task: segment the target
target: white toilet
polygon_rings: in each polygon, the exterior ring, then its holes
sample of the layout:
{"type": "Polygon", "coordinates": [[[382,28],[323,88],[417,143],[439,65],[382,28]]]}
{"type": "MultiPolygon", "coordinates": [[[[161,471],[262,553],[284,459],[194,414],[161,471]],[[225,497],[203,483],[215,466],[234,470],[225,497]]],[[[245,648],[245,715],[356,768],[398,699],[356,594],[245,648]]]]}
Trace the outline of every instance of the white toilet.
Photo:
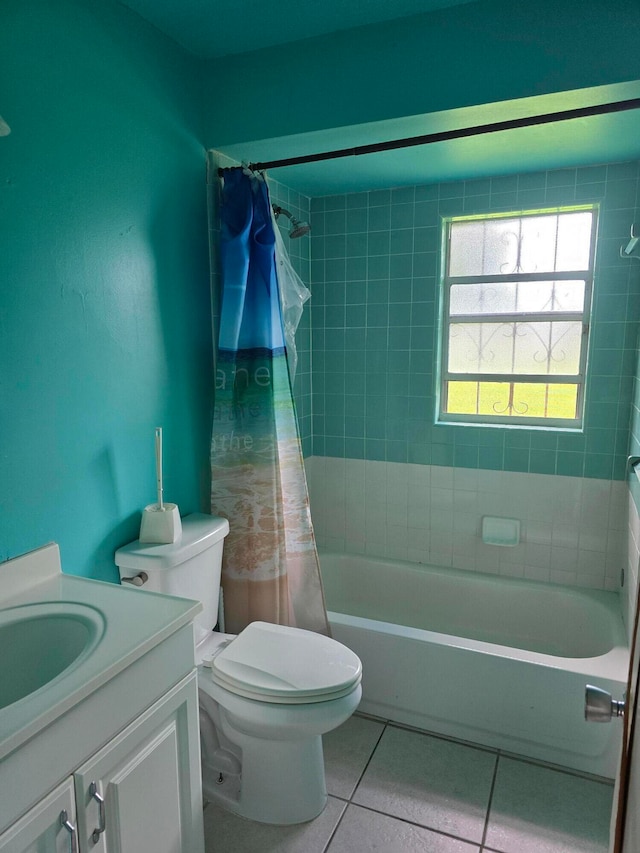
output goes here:
{"type": "Polygon", "coordinates": [[[197,513],[182,519],[182,540],[166,545],[143,544],[137,541],[117,550],[115,559],[122,579],[152,591],[201,600],[204,610],[195,620],[196,661],[198,668],[203,787],[205,797],[246,818],[271,824],[294,824],[316,818],[327,802],[321,736],[350,718],[361,698],[361,661],[351,650],[330,638],[308,631],[255,621],[236,636],[212,631],[217,623],[223,542],[229,528],[227,520],[197,513]]]}

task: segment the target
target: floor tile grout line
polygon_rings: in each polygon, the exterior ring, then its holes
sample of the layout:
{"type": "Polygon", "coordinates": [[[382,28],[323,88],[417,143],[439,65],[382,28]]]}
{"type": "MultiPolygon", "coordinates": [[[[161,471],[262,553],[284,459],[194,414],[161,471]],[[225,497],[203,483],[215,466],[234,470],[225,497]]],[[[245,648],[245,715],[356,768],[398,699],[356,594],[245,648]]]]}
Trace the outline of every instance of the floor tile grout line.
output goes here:
{"type": "Polygon", "coordinates": [[[500,754],[497,753],[492,778],[486,812],[482,836],[480,846],[481,850],[483,849],[487,839],[490,817],[491,810],[498,772],[500,760],[500,754]]]}
{"type": "Polygon", "coordinates": [[[453,840],[463,842],[470,845],[480,845],[481,842],[447,832],[412,820],[359,803],[352,802],[348,802],[347,805],[352,805],[357,808],[365,810],[391,819],[432,833],[453,840]]]}
{"type": "Polygon", "coordinates": [[[346,800],[342,798],[333,796],[346,804],[339,819],[329,837],[327,843],[323,849],[323,853],[328,853],[331,844],[345,816],[350,805],[353,805],[352,800],[365,773],[381,740],[383,735],[386,730],[388,721],[384,721],[382,729],[370,754],[349,796],[346,800]]]}
{"type": "Polygon", "coordinates": [[[388,726],[388,721],[385,721],[384,725],[366,762],[348,798],[348,804],[352,803],[353,798],[372,760],[375,753],[388,726]]]}

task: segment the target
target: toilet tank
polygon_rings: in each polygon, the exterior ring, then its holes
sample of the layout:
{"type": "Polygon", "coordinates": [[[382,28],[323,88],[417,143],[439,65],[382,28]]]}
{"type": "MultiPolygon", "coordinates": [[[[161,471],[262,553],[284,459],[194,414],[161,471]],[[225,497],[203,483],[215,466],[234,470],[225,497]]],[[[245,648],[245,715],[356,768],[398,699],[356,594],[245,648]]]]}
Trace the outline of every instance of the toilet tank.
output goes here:
{"type": "Polygon", "coordinates": [[[121,579],[134,577],[143,572],[148,576],[141,589],[198,600],[203,604],[203,611],[195,618],[196,642],[213,629],[218,621],[218,610],[223,544],[230,527],[226,519],[196,513],[182,518],[182,538],[176,543],[163,545],[142,543],[137,540],[117,550],[115,556],[121,579]]]}

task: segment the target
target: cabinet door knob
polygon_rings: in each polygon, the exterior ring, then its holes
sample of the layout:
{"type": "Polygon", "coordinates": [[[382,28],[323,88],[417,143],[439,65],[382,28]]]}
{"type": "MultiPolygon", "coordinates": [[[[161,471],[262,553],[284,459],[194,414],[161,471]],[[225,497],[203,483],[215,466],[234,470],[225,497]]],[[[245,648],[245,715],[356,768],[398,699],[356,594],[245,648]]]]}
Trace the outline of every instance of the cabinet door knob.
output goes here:
{"type": "Polygon", "coordinates": [[[100,835],[106,830],[106,823],[105,800],[98,791],[96,782],[90,782],[89,793],[90,797],[98,803],[99,809],[99,824],[92,834],[92,839],[94,844],[98,842],[100,835]]]}
{"type": "Polygon", "coordinates": [[[66,810],[62,810],[59,817],[61,827],[62,827],[68,831],[70,835],[70,849],[71,853],[78,853],[77,834],[76,826],[68,820],[68,814],[66,810]]]}

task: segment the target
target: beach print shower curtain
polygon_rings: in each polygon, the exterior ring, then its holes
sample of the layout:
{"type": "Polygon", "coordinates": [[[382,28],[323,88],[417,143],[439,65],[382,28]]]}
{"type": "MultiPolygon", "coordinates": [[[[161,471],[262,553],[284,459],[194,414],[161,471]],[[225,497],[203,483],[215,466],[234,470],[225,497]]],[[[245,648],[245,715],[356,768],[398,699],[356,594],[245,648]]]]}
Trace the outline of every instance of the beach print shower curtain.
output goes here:
{"type": "Polygon", "coordinates": [[[225,541],[222,581],[226,631],[237,633],[252,621],[259,620],[329,633],[289,373],[280,304],[275,255],[275,229],[265,177],[237,168],[224,170],[221,209],[221,238],[222,295],[216,373],[215,409],[211,451],[212,481],[211,512],[229,519],[230,532],[225,541]]]}

